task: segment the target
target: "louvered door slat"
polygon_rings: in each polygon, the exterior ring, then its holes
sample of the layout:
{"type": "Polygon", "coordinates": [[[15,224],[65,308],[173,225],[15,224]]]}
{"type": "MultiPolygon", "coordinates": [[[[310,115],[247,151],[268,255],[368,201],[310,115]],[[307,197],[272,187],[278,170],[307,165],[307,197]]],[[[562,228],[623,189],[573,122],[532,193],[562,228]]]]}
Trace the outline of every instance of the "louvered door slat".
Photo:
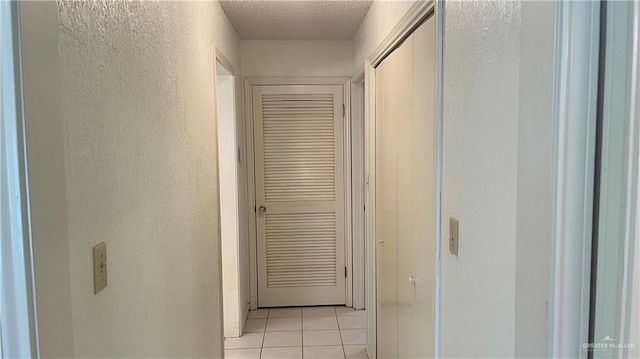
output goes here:
{"type": "Polygon", "coordinates": [[[301,217],[294,217],[284,214],[266,214],[266,230],[267,252],[266,256],[267,268],[267,287],[276,288],[284,284],[305,286],[307,278],[314,278],[315,285],[329,285],[334,286],[336,282],[336,270],[335,266],[336,256],[335,213],[309,214],[307,218],[301,217]],[[311,272],[305,270],[308,261],[328,268],[311,272]],[[281,272],[272,269],[288,265],[293,271],[281,272]],[[310,238],[310,234],[322,235],[327,240],[322,240],[315,236],[310,238]],[[314,228],[314,232],[308,232],[309,228],[314,228]],[[287,236],[282,236],[282,233],[287,233],[287,236]],[[281,245],[284,241],[288,245],[281,245]]]}
{"type": "Polygon", "coordinates": [[[258,206],[265,205],[268,213],[257,216],[258,238],[259,306],[343,304],[345,300],[344,259],[344,204],[342,163],[343,149],[342,86],[254,86],[253,98],[256,159],[256,198],[258,206]]]}
{"type": "Polygon", "coordinates": [[[265,200],[269,202],[282,201],[335,200],[335,172],[325,168],[335,167],[335,154],[334,101],[325,94],[307,95],[304,101],[299,101],[299,97],[295,96],[288,98],[280,94],[264,94],[262,96],[262,115],[265,177],[264,178],[265,200]],[[297,169],[307,177],[303,180],[297,176],[291,175],[287,165],[314,165],[319,167],[306,166],[297,169]],[[325,120],[321,122],[316,120],[313,125],[305,125],[306,119],[311,118],[325,120]],[[291,119],[280,118],[284,114],[296,116],[291,119]],[[283,169],[288,175],[283,182],[283,169]],[[332,174],[327,181],[327,173],[332,174]]]}

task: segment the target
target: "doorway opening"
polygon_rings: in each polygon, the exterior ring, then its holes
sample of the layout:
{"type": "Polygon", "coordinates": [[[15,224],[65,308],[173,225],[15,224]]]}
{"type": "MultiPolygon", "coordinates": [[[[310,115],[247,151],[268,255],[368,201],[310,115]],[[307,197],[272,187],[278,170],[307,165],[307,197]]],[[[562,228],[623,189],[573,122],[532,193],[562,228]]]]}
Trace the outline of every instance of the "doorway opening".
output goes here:
{"type": "Polygon", "coordinates": [[[216,102],[218,154],[218,176],[220,192],[220,211],[223,295],[223,311],[224,333],[225,337],[238,337],[242,335],[245,316],[245,306],[242,302],[240,272],[240,238],[238,169],[239,153],[236,138],[235,78],[233,72],[217,60],[216,65],[216,102]]]}

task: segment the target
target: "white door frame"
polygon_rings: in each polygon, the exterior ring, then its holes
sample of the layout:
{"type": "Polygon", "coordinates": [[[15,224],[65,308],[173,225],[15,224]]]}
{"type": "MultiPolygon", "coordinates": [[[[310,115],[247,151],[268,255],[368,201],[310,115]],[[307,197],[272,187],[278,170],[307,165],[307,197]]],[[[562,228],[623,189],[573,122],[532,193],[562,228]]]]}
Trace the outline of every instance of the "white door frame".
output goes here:
{"type": "Polygon", "coordinates": [[[633,305],[640,301],[638,297],[633,298],[633,289],[637,289],[639,277],[634,278],[633,264],[639,261],[633,249],[638,246],[638,229],[636,221],[638,213],[638,152],[640,141],[640,115],[638,111],[640,76],[639,70],[640,62],[639,44],[640,6],[637,2],[606,2],[605,19],[600,25],[605,35],[601,42],[606,44],[600,51],[603,61],[600,65],[600,108],[601,144],[599,154],[601,172],[596,174],[599,199],[595,204],[598,233],[594,233],[593,253],[595,266],[591,272],[596,278],[591,278],[592,288],[591,319],[590,341],[597,343],[607,336],[616,338],[619,344],[633,344],[634,348],[622,348],[604,353],[595,350],[595,356],[640,358],[640,335],[631,336],[630,331],[639,326],[638,317],[631,315],[633,305]]]}
{"type": "Polygon", "coordinates": [[[600,2],[562,2],[557,4],[556,40],[553,106],[553,151],[550,250],[550,264],[547,350],[549,357],[563,357],[586,358],[588,353],[582,349],[582,344],[588,342],[588,332],[593,203],[598,74],[600,2]]]}
{"type": "Polygon", "coordinates": [[[375,68],[366,60],[364,66],[365,87],[364,90],[364,117],[365,179],[366,190],[365,195],[365,205],[367,209],[365,215],[366,272],[365,277],[367,281],[366,286],[366,302],[369,309],[367,312],[367,345],[366,350],[370,359],[376,359],[377,345],[377,320],[376,279],[376,273],[375,208],[375,140],[376,136],[375,129],[375,68]]]}
{"type": "Polygon", "coordinates": [[[38,338],[33,266],[32,243],[30,220],[27,157],[25,146],[25,123],[23,113],[22,69],[20,54],[21,47],[19,9],[20,4],[16,2],[1,2],[0,7],[0,16],[2,52],[0,63],[2,75],[1,94],[2,111],[0,111],[0,193],[0,270],[0,310],[3,314],[0,318],[0,357],[40,357],[38,338]]]}
{"type": "Polygon", "coordinates": [[[344,125],[344,164],[345,232],[345,263],[347,267],[346,289],[345,303],[350,307],[352,302],[352,250],[353,246],[351,232],[351,118],[350,114],[351,80],[347,77],[281,77],[277,78],[263,77],[246,77],[244,91],[246,160],[247,166],[247,199],[249,252],[250,309],[258,309],[258,277],[257,254],[256,209],[254,132],[253,105],[253,86],[292,85],[339,85],[343,87],[343,96],[345,108],[344,125]]]}
{"type": "Polygon", "coordinates": [[[640,323],[638,319],[638,310],[640,306],[640,293],[638,289],[640,281],[640,224],[640,115],[639,107],[640,103],[640,51],[639,46],[640,36],[638,32],[640,25],[640,5],[636,2],[632,6],[630,20],[635,28],[631,36],[634,49],[628,60],[632,63],[631,84],[628,94],[630,105],[627,152],[628,170],[626,176],[628,198],[632,198],[626,206],[624,211],[627,223],[625,227],[624,242],[624,256],[623,260],[624,266],[622,276],[622,294],[619,318],[621,324],[620,333],[620,340],[624,340],[636,346],[627,352],[628,357],[640,357],[640,323]]]}
{"type": "Polygon", "coordinates": [[[352,196],[352,229],[353,251],[352,255],[353,261],[351,274],[353,286],[352,305],[353,309],[366,309],[366,268],[365,227],[366,223],[365,216],[366,198],[365,143],[365,120],[364,116],[365,96],[365,71],[363,67],[352,76],[352,94],[351,99],[352,107],[351,132],[352,184],[351,182],[352,196]]]}
{"type": "MultiPolygon", "coordinates": [[[[241,240],[239,227],[244,225],[241,221],[243,218],[240,213],[241,207],[239,202],[236,209],[237,224],[236,233],[236,251],[235,262],[237,297],[238,324],[237,327],[227,327],[228,322],[223,318],[225,337],[238,337],[243,334],[246,311],[246,305],[242,299],[242,281],[240,267],[241,263],[240,240],[241,240]]],[[[233,65],[222,52],[219,48],[214,46],[214,95],[215,111],[216,141],[219,140],[218,133],[220,120],[218,117],[219,102],[218,104],[218,72],[217,65],[220,64],[230,75],[233,79],[233,99],[232,103],[233,107],[234,139],[238,138],[236,132],[239,128],[238,123],[238,118],[236,80],[237,72],[233,65]]],[[[239,158],[236,158],[235,171],[236,169],[236,200],[239,201],[240,195],[240,189],[238,185],[240,183],[240,167],[239,158]]],[[[219,231],[222,234],[222,204],[220,198],[222,191],[219,191],[218,200],[219,231]]],[[[225,259],[225,255],[222,245],[222,235],[220,237],[221,251],[221,264],[225,259]]],[[[220,166],[220,152],[218,143],[217,154],[217,162],[216,166],[220,166]]],[[[217,178],[219,190],[221,183],[221,174],[218,168],[217,178]]],[[[222,283],[224,283],[224,265],[222,265],[222,283]]],[[[222,288],[223,296],[223,311],[226,311],[224,307],[224,284],[222,288]]],[[[235,143],[234,154],[240,144],[235,143]]],[[[236,152],[236,156],[240,155],[236,152]]]]}
{"type": "MultiPolygon", "coordinates": [[[[217,86],[217,64],[219,52],[215,45],[211,49],[211,63],[213,74],[212,80],[213,88],[213,99],[214,105],[213,112],[213,116],[215,123],[213,124],[214,136],[216,142],[215,151],[215,159],[216,163],[215,170],[215,175],[218,182],[218,192],[220,192],[220,174],[219,168],[220,156],[218,148],[218,126],[217,95],[218,91],[217,86]]],[[[217,229],[218,250],[219,256],[217,259],[217,271],[219,287],[219,292],[221,299],[224,292],[223,282],[222,247],[222,228],[221,224],[222,220],[220,194],[218,193],[216,202],[217,212],[217,216],[216,220],[218,224],[217,229]]],[[[219,333],[222,333],[219,343],[223,349],[224,346],[224,319],[219,322],[220,324],[219,333]]],[[[218,309],[218,314],[220,318],[224,318],[224,312],[223,300],[221,300],[221,304],[218,309]]],[[[228,62],[220,55],[223,65],[228,62]]]]}
{"type": "Polygon", "coordinates": [[[443,1],[427,0],[415,2],[412,6],[381,43],[374,50],[363,65],[365,76],[365,151],[366,205],[367,210],[365,214],[366,231],[366,258],[367,266],[366,270],[367,286],[366,292],[367,314],[367,345],[366,350],[370,359],[375,359],[377,355],[376,324],[376,250],[375,227],[376,223],[375,202],[375,179],[376,175],[375,162],[376,145],[375,90],[375,68],[425,21],[433,15],[436,21],[436,107],[436,203],[435,254],[435,307],[434,330],[435,356],[439,356],[440,284],[440,251],[441,223],[439,219],[441,210],[442,144],[442,113],[441,108],[443,93],[442,81],[443,67],[442,55],[443,41],[443,12],[444,8],[443,1]]]}

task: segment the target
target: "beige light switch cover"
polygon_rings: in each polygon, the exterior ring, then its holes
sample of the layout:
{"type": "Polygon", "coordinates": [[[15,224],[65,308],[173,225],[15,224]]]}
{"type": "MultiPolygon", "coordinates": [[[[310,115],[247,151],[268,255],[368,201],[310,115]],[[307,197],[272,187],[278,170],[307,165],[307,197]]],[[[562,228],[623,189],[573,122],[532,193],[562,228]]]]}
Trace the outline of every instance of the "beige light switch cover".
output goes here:
{"type": "Polygon", "coordinates": [[[93,247],[93,256],[94,278],[94,294],[96,294],[107,286],[107,259],[106,244],[107,243],[103,242],[93,247]]]}
{"type": "Polygon", "coordinates": [[[453,217],[450,217],[449,241],[449,250],[452,254],[457,256],[458,254],[458,250],[459,228],[459,223],[457,219],[453,217]]]}

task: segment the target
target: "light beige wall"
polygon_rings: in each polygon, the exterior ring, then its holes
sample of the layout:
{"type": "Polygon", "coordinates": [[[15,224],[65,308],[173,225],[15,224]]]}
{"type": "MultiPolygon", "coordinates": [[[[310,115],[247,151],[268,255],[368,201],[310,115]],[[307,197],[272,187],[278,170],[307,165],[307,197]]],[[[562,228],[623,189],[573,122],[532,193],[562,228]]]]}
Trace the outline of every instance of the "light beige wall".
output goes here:
{"type": "Polygon", "coordinates": [[[379,46],[386,37],[407,12],[416,1],[412,0],[374,0],[367,14],[355,35],[353,39],[352,62],[352,72],[360,70],[364,62],[378,45],[379,46]]]}
{"type": "Polygon", "coordinates": [[[491,3],[457,1],[445,2],[444,45],[444,57],[443,142],[441,270],[441,355],[446,358],[463,357],[513,357],[515,334],[516,237],[518,146],[520,3],[505,0],[491,3]],[[449,219],[452,215],[459,220],[459,247],[457,258],[448,252],[449,219]]]}
{"type": "Polygon", "coordinates": [[[351,76],[351,41],[282,41],[260,40],[242,40],[241,44],[242,62],[242,72],[245,77],[346,77],[351,76]]]}
{"type": "Polygon", "coordinates": [[[22,2],[20,7],[24,108],[30,208],[38,330],[40,356],[44,358],[73,356],[74,343],[71,314],[71,293],[69,255],[69,244],[67,238],[67,221],[64,166],[65,154],[63,123],[60,107],[60,81],[58,65],[57,28],[57,11],[55,2],[22,2]]]}
{"type": "Polygon", "coordinates": [[[216,153],[213,92],[214,43],[239,69],[239,40],[217,2],[89,2],[58,1],[58,44],[64,137],[67,215],[71,275],[74,351],[76,357],[222,357],[222,307],[217,204],[216,153]],[[104,240],[108,245],[109,286],[97,295],[93,295],[91,247],[104,240]]]}
{"type": "Polygon", "coordinates": [[[483,2],[445,1],[444,34],[443,153],[441,305],[441,357],[544,357],[546,352],[546,318],[549,254],[548,250],[552,136],[553,65],[555,4],[543,2],[518,2],[506,1],[483,2]],[[449,216],[459,219],[459,253],[456,258],[447,251],[449,216]]]}

